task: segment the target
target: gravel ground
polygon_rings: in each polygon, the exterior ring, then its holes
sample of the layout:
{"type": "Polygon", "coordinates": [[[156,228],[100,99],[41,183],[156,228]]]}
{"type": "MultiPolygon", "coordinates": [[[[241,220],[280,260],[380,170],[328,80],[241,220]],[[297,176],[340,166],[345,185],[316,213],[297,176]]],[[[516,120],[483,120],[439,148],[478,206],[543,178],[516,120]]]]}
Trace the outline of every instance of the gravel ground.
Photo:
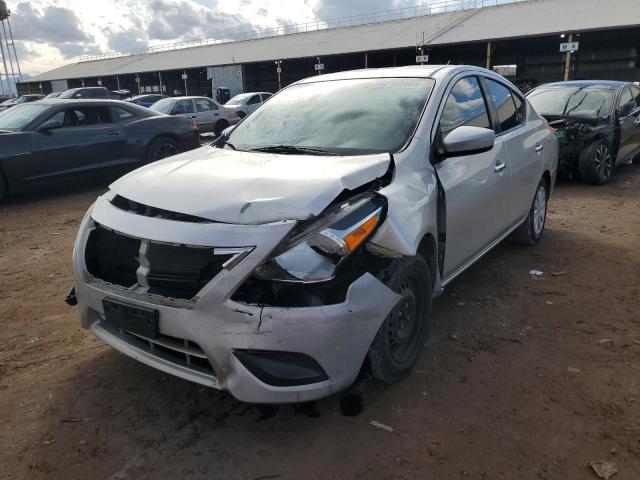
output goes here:
{"type": "Polygon", "coordinates": [[[384,387],[365,376],[346,392],[313,404],[263,408],[239,403],[227,395],[164,375],[121,355],[79,327],[78,312],[62,302],[72,281],[70,258],[77,227],[88,205],[109,183],[105,180],[83,181],[9,197],[0,208],[0,478],[124,479],[197,478],[252,479],[413,479],[417,478],[544,479],[597,479],[588,463],[608,459],[619,471],[614,480],[640,479],[640,166],[620,169],[611,185],[600,187],[561,182],[550,204],[548,230],[538,247],[526,248],[504,243],[455,281],[435,303],[435,330],[414,373],[399,384],[384,387]],[[370,426],[372,420],[394,428],[391,432],[370,426]],[[545,272],[540,278],[529,275],[532,268],[545,272]]]}

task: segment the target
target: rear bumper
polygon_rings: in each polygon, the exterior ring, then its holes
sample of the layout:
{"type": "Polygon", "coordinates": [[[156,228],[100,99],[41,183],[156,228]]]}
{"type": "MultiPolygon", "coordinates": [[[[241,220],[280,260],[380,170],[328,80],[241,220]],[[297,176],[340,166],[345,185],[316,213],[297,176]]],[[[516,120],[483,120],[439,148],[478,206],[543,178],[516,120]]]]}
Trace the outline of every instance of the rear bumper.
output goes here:
{"type": "Polygon", "coordinates": [[[93,220],[87,217],[81,227],[74,251],[75,291],[81,315],[81,324],[119,351],[151,367],[190,381],[229,392],[239,400],[255,403],[284,403],[308,401],[329,395],[349,386],[356,379],[369,348],[382,323],[399,298],[397,294],[370,274],[364,274],[350,285],[344,303],[298,308],[282,308],[243,304],[229,299],[232,293],[267,255],[289,229],[289,225],[255,226],[189,224],[143,217],[118,210],[101,198],[93,209],[93,220]],[[84,260],[86,242],[94,220],[118,231],[167,242],[196,245],[206,241],[218,241],[217,246],[231,246],[236,239],[244,245],[259,245],[252,253],[230,270],[217,275],[192,301],[177,302],[144,293],[138,293],[94,279],[88,272],[84,260]],[[308,356],[319,365],[324,375],[322,381],[294,386],[281,386],[261,380],[238,359],[233,350],[293,352],[308,356]],[[106,321],[102,302],[105,298],[158,310],[160,339],[146,339],[117,330],[106,321]]]}

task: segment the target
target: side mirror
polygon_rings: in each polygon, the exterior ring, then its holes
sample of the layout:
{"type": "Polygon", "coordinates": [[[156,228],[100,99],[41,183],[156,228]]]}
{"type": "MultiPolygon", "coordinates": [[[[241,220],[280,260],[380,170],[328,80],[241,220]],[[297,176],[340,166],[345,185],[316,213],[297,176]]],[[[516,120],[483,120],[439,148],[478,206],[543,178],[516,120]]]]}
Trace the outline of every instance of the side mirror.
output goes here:
{"type": "Polygon", "coordinates": [[[489,151],[493,148],[495,141],[495,132],[491,129],[469,126],[460,126],[449,133],[443,141],[443,146],[444,156],[448,157],[468,155],[476,154],[489,151]]]}

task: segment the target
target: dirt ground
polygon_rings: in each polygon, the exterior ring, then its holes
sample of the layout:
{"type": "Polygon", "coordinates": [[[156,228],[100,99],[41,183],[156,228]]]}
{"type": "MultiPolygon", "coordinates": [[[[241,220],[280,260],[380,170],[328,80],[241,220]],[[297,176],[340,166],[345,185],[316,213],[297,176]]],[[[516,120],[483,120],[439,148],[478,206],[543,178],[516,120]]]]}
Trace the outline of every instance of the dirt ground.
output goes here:
{"type": "Polygon", "coordinates": [[[620,470],[615,480],[640,479],[640,166],[621,168],[612,184],[599,188],[573,183],[559,184],[550,205],[548,229],[540,245],[529,249],[505,243],[465,273],[435,302],[436,328],[414,373],[396,386],[384,387],[365,377],[346,393],[312,404],[261,408],[239,403],[227,395],[162,374],[114,351],[80,328],[77,311],[62,302],[71,284],[70,258],[76,230],[86,208],[107,185],[107,181],[75,182],[42,192],[30,192],[8,198],[0,208],[0,477],[16,479],[275,479],[582,479],[597,478],[588,465],[590,461],[609,460],[620,470]],[[391,432],[372,427],[373,419],[395,429],[391,432]],[[545,272],[539,278],[528,274],[533,268],[545,272]]]}

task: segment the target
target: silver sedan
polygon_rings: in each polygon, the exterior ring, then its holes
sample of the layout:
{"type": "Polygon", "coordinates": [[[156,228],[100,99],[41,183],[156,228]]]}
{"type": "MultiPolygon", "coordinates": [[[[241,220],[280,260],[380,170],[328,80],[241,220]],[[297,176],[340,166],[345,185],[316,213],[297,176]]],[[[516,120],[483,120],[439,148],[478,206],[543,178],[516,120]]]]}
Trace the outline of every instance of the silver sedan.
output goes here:
{"type": "Polygon", "coordinates": [[[191,117],[201,132],[212,132],[216,135],[220,135],[222,131],[228,127],[236,124],[240,119],[237,113],[234,109],[228,108],[207,97],[188,96],[190,97],[174,97],[161,99],[149,107],[150,109],[170,115],[181,115],[191,117]]]}
{"type": "Polygon", "coordinates": [[[83,326],[122,352],[150,366],[188,380],[227,391],[242,401],[265,403],[302,402],[329,395],[349,386],[364,367],[383,382],[397,382],[410,372],[418,360],[430,330],[432,298],[507,236],[521,244],[534,245],[543,237],[548,200],[556,179],[558,143],[552,130],[511,83],[495,73],[478,67],[433,65],[345,72],[308,78],[282,90],[231,131],[227,130],[214,144],[145,166],[115,182],[92,206],[81,225],[74,252],[75,292],[83,326]]]}

